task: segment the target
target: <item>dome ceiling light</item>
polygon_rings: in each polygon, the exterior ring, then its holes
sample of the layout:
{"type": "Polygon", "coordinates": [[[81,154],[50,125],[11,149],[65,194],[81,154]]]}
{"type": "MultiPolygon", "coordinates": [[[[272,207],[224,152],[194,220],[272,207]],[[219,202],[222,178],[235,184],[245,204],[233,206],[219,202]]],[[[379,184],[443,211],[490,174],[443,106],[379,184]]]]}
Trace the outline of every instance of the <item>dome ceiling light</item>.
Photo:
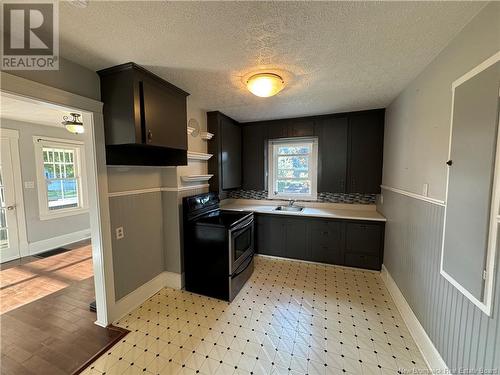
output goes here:
{"type": "Polygon", "coordinates": [[[268,97],[273,96],[280,92],[284,87],[285,83],[282,77],[276,74],[272,73],[259,73],[251,76],[247,81],[247,87],[250,92],[257,96],[262,97],[268,97]]]}
{"type": "Polygon", "coordinates": [[[70,113],[71,118],[68,116],[63,116],[63,120],[64,120],[62,123],[66,129],[70,132],[74,134],[80,134],[84,133],[84,128],[83,124],[80,120],[79,118],[81,115],[77,113],[70,113]]]}

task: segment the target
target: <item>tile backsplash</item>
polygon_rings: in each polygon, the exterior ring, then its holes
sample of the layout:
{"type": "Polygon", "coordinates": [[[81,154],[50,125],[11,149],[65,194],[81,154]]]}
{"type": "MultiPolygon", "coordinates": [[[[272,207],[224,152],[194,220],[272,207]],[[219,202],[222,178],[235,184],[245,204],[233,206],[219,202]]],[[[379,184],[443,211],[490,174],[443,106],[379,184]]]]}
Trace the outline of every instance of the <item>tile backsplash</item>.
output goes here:
{"type": "MultiPolygon", "coordinates": [[[[321,192],[323,193],[318,193],[317,202],[328,203],[336,203],[359,204],[375,204],[376,194],[348,193],[335,193],[321,192]]],[[[244,190],[234,190],[229,192],[228,193],[229,197],[235,199],[247,199],[268,200],[268,191],[244,190]]]]}

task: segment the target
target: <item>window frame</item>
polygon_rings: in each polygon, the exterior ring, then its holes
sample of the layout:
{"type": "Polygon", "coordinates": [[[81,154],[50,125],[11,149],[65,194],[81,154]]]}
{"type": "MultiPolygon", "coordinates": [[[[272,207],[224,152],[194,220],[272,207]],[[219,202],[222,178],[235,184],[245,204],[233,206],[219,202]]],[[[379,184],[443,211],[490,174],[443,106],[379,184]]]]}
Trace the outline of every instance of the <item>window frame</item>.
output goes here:
{"type": "Polygon", "coordinates": [[[86,180],[85,156],[84,153],[84,143],[76,140],[63,139],[34,136],[33,139],[35,151],[35,162],[37,181],[37,188],[39,211],[39,220],[48,220],[81,214],[89,212],[86,180]],[[47,190],[47,181],[44,174],[44,169],[43,148],[60,148],[74,151],[74,172],[77,183],[78,207],[73,207],[50,210],[49,206],[47,190]]]}
{"type": "Polygon", "coordinates": [[[318,137],[298,137],[296,138],[282,138],[270,140],[268,142],[268,198],[277,200],[284,199],[293,200],[316,201],[317,199],[318,162],[318,137]],[[312,143],[309,168],[309,172],[311,175],[311,194],[305,194],[299,193],[293,194],[279,193],[275,191],[277,176],[277,169],[276,165],[277,161],[277,153],[276,151],[278,146],[289,145],[303,144],[306,143],[312,143]]]}

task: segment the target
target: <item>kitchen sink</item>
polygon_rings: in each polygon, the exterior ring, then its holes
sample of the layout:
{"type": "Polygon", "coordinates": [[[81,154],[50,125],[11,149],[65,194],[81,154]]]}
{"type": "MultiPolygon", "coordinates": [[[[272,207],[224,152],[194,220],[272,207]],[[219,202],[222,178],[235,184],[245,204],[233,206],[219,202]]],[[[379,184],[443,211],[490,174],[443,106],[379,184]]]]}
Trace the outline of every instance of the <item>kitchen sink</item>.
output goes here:
{"type": "Polygon", "coordinates": [[[275,210],[280,211],[298,212],[302,211],[304,208],[305,207],[295,206],[279,206],[275,208],[275,210]]]}

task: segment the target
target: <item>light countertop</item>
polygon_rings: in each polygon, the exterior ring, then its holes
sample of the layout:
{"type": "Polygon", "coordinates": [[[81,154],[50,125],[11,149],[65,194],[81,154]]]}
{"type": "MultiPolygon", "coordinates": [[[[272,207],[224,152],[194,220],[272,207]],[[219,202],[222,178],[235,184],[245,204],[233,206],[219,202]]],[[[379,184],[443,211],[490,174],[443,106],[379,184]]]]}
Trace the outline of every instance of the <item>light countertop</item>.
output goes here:
{"type": "Polygon", "coordinates": [[[282,215],[290,216],[315,217],[334,219],[363,220],[370,221],[381,221],[385,222],[386,218],[377,211],[375,205],[371,205],[320,203],[297,202],[295,205],[305,207],[301,212],[279,211],[275,210],[278,205],[286,205],[286,202],[262,200],[234,199],[221,200],[221,209],[225,210],[240,211],[249,211],[259,213],[282,215]]]}

